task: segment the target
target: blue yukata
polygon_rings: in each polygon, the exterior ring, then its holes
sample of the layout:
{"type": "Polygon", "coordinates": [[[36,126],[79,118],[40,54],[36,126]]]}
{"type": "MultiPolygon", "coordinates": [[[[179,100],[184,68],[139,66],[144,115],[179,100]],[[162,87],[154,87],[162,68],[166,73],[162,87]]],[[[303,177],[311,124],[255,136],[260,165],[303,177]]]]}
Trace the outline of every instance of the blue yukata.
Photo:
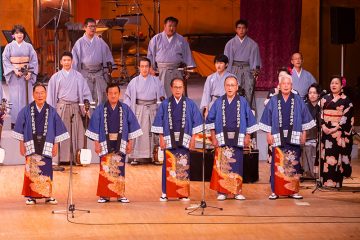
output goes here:
{"type": "Polygon", "coordinates": [[[316,124],[307,107],[300,96],[291,92],[286,102],[280,90],[279,94],[272,96],[266,105],[259,124],[260,129],[271,134],[274,139],[274,143],[271,147],[276,147],[281,150],[273,151],[273,158],[271,162],[271,187],[273,192],[278,195],[290,195],[299,192],[299,179],[301,174],[300,155],[301,157],[300,139],[302,132],[313,128],[316,124]],[[275,176],[281,178],[278,182],[282,184],[276,186],[275,176]],[[283,160],[279,161],[279,156],[275,154],[282,151],[281,155],[283,160]]]}
{"type": "Polygon", "coordinates": [[[199,133],[203,130],[203,122],[201,114],[195,103],[190,99],[184,96],[177,102],[173,96],[172,96],[161,103],[152,126],[151,131],[158,134],[163,134],[166,146],[165,157],[162,170],[162,193],[167,195],[167,197],[179,198],[188,197],[190,193],[189,168],[190,160],[190,154],[189,147],[192,135],[199,133]]]}
{"type": "Polygon", "coordinates": [[[129,107],[125,104],[118,102],[114,109],[110,105],[108,101],[99,105],[94,111],[91,117],[89,127],[86,132],[86,136],[95,141],[99,142],[101,147],[100,158],[100,168],[97,195],[106,198],[115,197],[119,198],[124,197],[125,191],[125,166],[126,148],[128,140],[136,138],[142,135],[142,131],[134,114],[129,107]]]}
{"type": "Polygon", "coordinates": [[[38,198],[51,197],[52,191],[52,181],[53,177],[52,162],[52,153],[54,144],[56,144],[69,138],[70,137],[60,117],[56,112],[56,109],[45,103],[42,109],[38,109],[34,101],[32,103],[22,109],[19,113],[14,129],[12,133],[14,138],[24,142],[26,150],[25,154],[26,160],[24,181],[22,194],[27,197],[38,198]]]}
{"type": "Polygon", "coordinates": [[[246,134],[250,134],[258,130],[255,117],[252,112],[248,103],[244,97],[236,95],[234,97],[230,102],[226,95],[224,95],[217,99],[211,108],[207,117],[206,122],[207,129],[211,130],[215,130],[216,137],[219,146],[216,150],[213,171],[210,186],[210,188],[223,194],[234,194],[236,195],[241,193],[243,173],[243,157],[244,139],[246,134]]]}

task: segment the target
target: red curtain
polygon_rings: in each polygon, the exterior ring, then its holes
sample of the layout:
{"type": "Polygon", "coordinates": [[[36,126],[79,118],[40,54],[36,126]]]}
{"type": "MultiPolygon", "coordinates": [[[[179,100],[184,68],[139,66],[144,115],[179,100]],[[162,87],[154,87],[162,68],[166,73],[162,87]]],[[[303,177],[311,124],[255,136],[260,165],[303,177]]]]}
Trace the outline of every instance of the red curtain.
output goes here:
{"type": "Polygon", "coordinates": [[[262,67],[261,72],[256,85],[257,90],[267,90],[277,85],[277,69],[283,66],[288,66],[290,63],[290,58],[292,53],[299,50],[301,26],[302,0],[241,0],[240,15],[242,19],[246,19],[249,23],[248,30],[249,28],[248,35],[258,43],[262,61],[262,67]]]}

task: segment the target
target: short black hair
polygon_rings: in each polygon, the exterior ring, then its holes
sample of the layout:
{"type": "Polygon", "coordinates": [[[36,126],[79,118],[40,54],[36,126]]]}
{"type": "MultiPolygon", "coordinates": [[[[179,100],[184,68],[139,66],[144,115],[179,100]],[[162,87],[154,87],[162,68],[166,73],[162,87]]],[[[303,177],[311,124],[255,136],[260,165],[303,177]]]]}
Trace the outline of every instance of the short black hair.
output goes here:
{"type": "Polygon", "coordinates": [[[321,88],[319,84],[318,83],[314,83],[310,85],[307,92],[310,92],[308,91],[312,88],[315,88],[318,95],[319,93],[319,96],[321,92],[321,88]]]}
{"type": "Polygon", "coordinates": [[[247,29],[248,27],[248,21],[244,19],[241,19],[237,20],[235,24],[235,28],[239,27],[237,26],[240,25],[244,25],[247,29]]]}
{"type": "Polygon", "coordinates": [[[44,83],[40,82],[36,82],[33,86],[33,93],[34,93],[37,87],[42,87],[46,90],[44,91],[47,91],[46,86],[44,83]]]}
{"type": "Polygon", "coordinates": [[[17,24],[15,25],[14,25],[11,31],[12,35],[13,35],[18,31],[24,34],[24,40],[27,34],[24,27],[21,25],[17,24]]]}
{"type": "Polygon", "coordinates": [[[119,84],[115,83],[109,83],[108,85],[107,83],[106,92],[107,93],[109,92],[107,91],[111,88],[113,88],[117,87],[119,91],[120,92],[121,92],[119,84]]]}
{"type": "Polygon", "coordinates": [[[229,60],[227,56],[223,54],[217,54],[219,55],[215,56],[214,61],[214,63],[219,62],[225,62],[223,63],[228,64],[229,60]]]}
{"type": "Polygon", "coordinates": [[[170,83],[171,88],[173,86],[173,82],[177,80],[182,81],[183,85],[185,86],[185,82],[183,78],[179,77],[176,77],[172,79],[170,83]]]}
{"type": "Polygon", "coordinates": [[[139,65],[140,67],[140,62],[143,61],[145,61],[149,63],[149,67],[151,67],[151,62],[149,58],[145,57],[141,57],[139,61],[139,65]]]}
{"type": "Polygon", "coordinates": [[[336,78],[339,79],[341,85],[343,85],[342,79],[343,77],[339,75],[332,75],[330,78],[330,84],[332,80],[336,78]]]}
{"type": "Polygon", "coordinates": [[[90,23],[95,23],[96,25],[96,22],[94,18],[86,18],[84,22],[84,26],[87,26],[89,22],[90,23]]]}
{"type": "Polygon", "coordinates": [[[72,53],[68,51],[64,51],[62,54],[60,59],[61,59],[65,56],[67,56],[71,58],[72,60],[73,58],[73,57],[72,53]]]}
{"type": "Polygon", "coordinates": [[[168,22],[173,22],[177,24],[175,25],[177,25],[179,21],[178,20],[177,18],[170,16],[166,18],[165,17],[164,24],[166,24],[168,22]]]}

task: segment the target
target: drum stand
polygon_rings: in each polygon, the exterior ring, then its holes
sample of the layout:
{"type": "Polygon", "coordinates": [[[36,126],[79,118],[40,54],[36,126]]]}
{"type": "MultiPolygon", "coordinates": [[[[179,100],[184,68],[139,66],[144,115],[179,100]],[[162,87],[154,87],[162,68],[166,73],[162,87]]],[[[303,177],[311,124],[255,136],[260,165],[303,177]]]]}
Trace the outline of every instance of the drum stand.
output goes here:
{"type": "MultiPolygon", "coordinates": [[[[53,214],[60,213],[66,213],[68,217],[69,212],[71,212],[71,215],[73,219],[74,217],[74,213],[75,211],[79,211],[83,212],[90,213],[90,210],[77,209],[73,201],[73,185],[72,181],[73,171],[73,161],[74,160],[70,159],[70,163],[69,182],[68,192],[67,203],[67,207],[69,207],[65,210],[56,210],[52,211],[53,214]],[[70,198],[70,203],[69,201],[70,198]]],[[[72,131],[73,131],[72,127],[73,119],[75,115],[73,113],[70,118],[70,136],[72,136],[72,131]]],[[[71,151],[72,153],[73,146],[74,145],[70,144],[71,151]]]]}

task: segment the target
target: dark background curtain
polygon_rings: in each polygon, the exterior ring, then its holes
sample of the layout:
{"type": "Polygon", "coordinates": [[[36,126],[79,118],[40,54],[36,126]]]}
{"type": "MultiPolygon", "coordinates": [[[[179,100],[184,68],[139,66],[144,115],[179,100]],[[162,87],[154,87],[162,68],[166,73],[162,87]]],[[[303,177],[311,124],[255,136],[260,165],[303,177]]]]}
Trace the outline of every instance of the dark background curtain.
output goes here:
{"type": "Polygon", "coordinates": [[[247,20],[249,24],[248,29],[248,35],[258,43],[262,61],[262,66],[261,73],[256,84],[256,89],[261,90],[267,90],[278,85],[277,70],[283,66],[289,66],[291,54],[296,51],[299,51],[299,46],[301,30],[301,22],[302,0],[241,0],[240,11],[240,17],[247,20]]]}

